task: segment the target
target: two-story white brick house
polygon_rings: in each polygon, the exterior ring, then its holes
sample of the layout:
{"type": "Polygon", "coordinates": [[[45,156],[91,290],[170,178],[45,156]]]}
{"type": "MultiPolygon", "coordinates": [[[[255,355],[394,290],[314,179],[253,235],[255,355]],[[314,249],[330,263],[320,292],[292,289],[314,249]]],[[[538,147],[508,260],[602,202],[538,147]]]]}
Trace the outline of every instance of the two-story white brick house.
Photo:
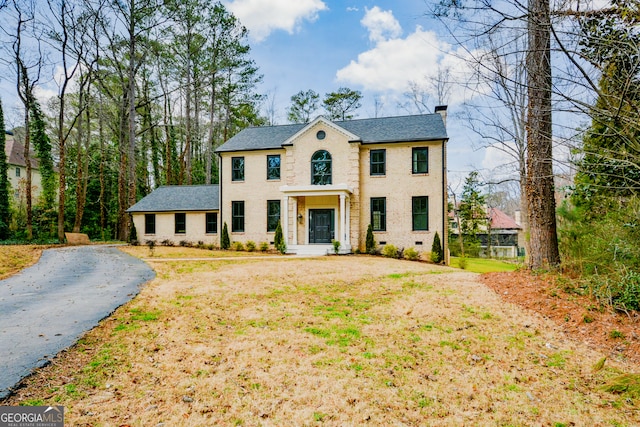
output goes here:
{"type": "Polygon", "coordinates": [[[393,244],[400,248],[413,247],[420,251],[430,251],[435,231],[445,243],[447,222],[446,149],[445,107],[439,107],[436,114],[340,121],[331,121],[321,116],[310,123],[248,128],[240,132],[216,150],[220,158],[220,224],[227,223],[232,241],[272,242],[277,224],[280,219],[289,252],[298,253],[324,253],[333,251],[332,240],[340,241],[340,252],[364,250],[367,227],[372,224],[377,245],[393,244]]]}

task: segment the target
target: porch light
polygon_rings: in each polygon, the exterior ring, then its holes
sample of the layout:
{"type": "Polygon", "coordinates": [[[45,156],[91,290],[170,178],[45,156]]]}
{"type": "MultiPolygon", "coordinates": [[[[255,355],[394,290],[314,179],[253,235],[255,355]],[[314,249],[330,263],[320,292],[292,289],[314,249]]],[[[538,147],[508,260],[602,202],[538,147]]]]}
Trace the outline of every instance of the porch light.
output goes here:
{"type": "Polygon", "coordinates": [[[298,214],[297,218],[299,223],[302,224],[303,215],[302,214],[298,214]]]}

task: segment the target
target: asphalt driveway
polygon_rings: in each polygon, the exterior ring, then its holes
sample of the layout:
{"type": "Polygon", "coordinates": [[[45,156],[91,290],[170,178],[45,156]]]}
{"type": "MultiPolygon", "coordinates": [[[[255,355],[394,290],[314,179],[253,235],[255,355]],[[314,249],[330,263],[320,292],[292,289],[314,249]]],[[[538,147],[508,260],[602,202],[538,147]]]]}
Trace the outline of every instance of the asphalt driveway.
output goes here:
{"type": "Polygon", "coordinates": [[[108,316],[118,307],[137,295],[141,285],[154,278],[156,274],[145,263],[110,246],[80,246],[45,250],[37,264],[7,279],[0,282],[0,398],[6,397],[12,388],[35,368],[45,365],[59,352],[75,343],[82,334],[96,326],[100,320],[108,316]]]}

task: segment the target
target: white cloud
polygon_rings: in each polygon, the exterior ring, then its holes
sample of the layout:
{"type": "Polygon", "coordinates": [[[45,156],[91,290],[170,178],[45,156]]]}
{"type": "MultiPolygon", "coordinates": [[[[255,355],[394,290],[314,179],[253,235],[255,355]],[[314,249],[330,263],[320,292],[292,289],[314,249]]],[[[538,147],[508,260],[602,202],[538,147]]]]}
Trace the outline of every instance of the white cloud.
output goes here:
{"type": "Polygon", "coordinates": [[[365,15],[361,21],[361,23],[369,32],[369,39],[374,42],[378,43],[386,40],[396,38],[402,35],[402,29],[399,23],[393,15],[392,11],[382,11],[377,5],[371,9],[366,8],[366,12],[365,15]]]}
{"type": "MultiPolygon", "coordinates": [[[[468,95],[463,84],[458,83],[468,82],[471,71],[465,60],[470,54],[461,49],[455,49],[448,43],[439,39],[435,32],[425,30],[418,25],[414,32],[403,38],[392,36],[390,32],[372,34],[369,26],[370,38],[376,38],[377,44],[371,49],[359,54],[356,60],[352,60],[348,65],[337,71],[336,78],[338,82],[363,88],[375,92],[393,92],[397,96],[409,91],[412,83],[428,92],[434,92],[434,83],[438,77],[439,69],[448,69],[450,73],[451,90],[447,101],[450,105],[463,102],[468,95]],[[388,38],[381,36],[386,34],[388,38]]],[[[436,93],[428,93],[431,99],[436,99],[436,93]]],[[[473,91],[483,91],[476,87],[473,91]]]]}
{"type": "Polygon", "coordinates": [[[291,34],[295,33],[303,21],[314,22],[318,17],[318,13],[328,9],[327,5],[321,0],[235,0],[225,4],[228,8],[250,31],[250,37],[256,41],[262,41],[274,31],[283,30],[291,34]]]}

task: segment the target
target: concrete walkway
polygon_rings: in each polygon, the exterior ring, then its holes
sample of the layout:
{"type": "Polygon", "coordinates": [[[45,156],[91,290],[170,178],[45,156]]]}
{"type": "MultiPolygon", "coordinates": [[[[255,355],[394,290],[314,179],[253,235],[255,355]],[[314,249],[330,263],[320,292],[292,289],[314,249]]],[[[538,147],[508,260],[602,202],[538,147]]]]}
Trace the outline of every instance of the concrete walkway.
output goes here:
{"type": "Polygon", "coordinates": [[[0,398],[6,397],[14,386],[34,369],[45,365],[60,351],[74,344],[84,333],[97,325],[99,321],[108,316],[117,308],[137,295],[141,285],[154,278],[155,274],[149,266],[140,260],[126,254],[111,246],[80,246],[45,250],[38,263],[7,279],[0,282],[0,398]]]}

